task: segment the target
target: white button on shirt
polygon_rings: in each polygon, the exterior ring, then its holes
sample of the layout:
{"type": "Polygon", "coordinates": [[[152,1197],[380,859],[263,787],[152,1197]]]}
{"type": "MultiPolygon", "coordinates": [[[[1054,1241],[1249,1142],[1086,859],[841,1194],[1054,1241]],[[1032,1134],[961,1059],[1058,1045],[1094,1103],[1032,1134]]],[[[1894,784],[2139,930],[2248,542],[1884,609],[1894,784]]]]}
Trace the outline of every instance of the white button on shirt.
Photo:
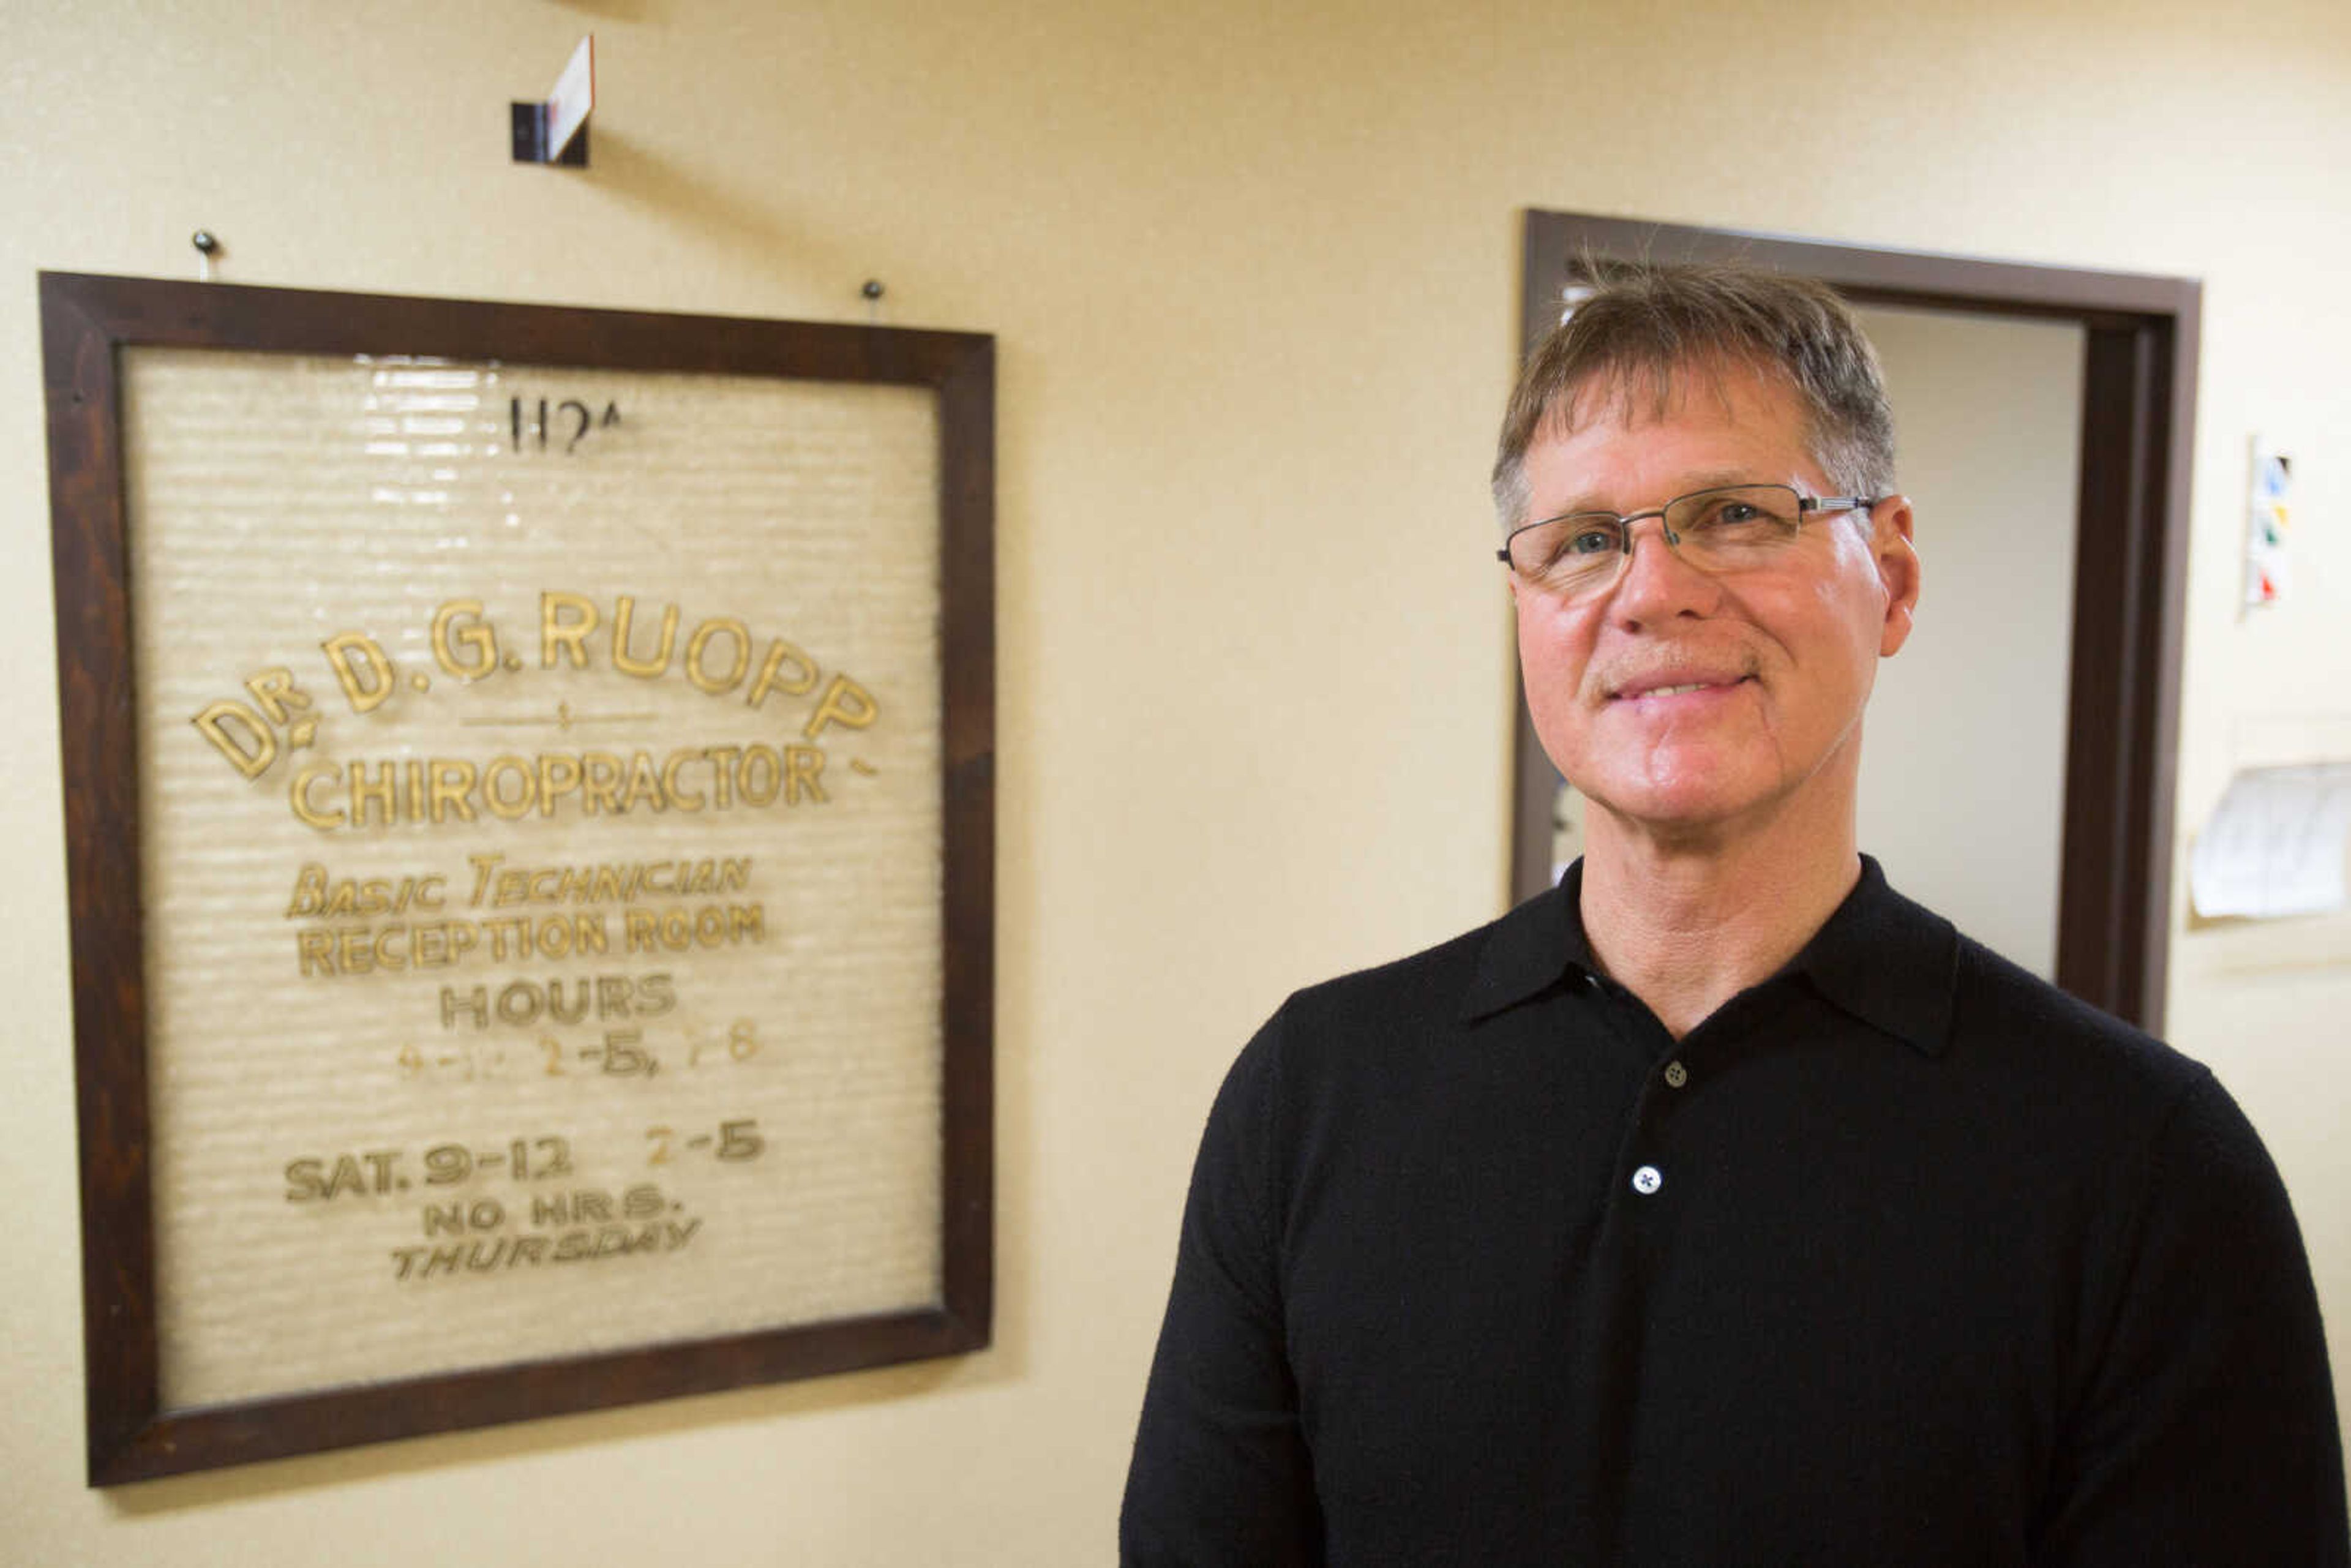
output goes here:
{"type": "Polygon", "coordinates": [[[1645,1196],[1655,1194],[1662,1186],[1662,1175],[1656,1166],[1644,1165],[1634,1173],[1631,1185],[1635,1192],[1645,1196]]]}

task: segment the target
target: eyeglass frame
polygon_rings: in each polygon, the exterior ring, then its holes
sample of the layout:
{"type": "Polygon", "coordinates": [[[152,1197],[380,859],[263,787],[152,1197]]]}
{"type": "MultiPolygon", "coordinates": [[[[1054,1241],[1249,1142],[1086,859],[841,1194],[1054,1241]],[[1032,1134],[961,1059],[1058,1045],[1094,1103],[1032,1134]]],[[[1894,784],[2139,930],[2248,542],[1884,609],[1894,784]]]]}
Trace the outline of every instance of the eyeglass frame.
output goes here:
{"type": "MultiPolygon", "coordinates": [[[[1853,511],[1871,511],[1893,496],[1807,497],[1792,485],[1769,481],[1708,486],[1670,498],[1660,506],[1625,515],[1596,508],[1572,511],[1526,523],[1510,531],[1495,556],[1519,579],[1545,592],[1518,570],[1511,559],[1510,542],[1526,531],[1574,518],[1606,518],[1619,528],[1622,541],[1617,574],[1621,574],[1634,551],[1634,523],[1656,517],[1665,543],[1679,557],[1680,536],[1665,524],[1666,514],[1684,501],[1721,492],[1760,488],[1785,490],[1796,500],[1798,530],[1811,515],[1832,517],[1853,511]]],[[[1789,542],[1793,543],[1797,535],[1790,534],[1789,542]]],[[[1702,572],[1708,569],[1688,563],[1702,572]]]]}

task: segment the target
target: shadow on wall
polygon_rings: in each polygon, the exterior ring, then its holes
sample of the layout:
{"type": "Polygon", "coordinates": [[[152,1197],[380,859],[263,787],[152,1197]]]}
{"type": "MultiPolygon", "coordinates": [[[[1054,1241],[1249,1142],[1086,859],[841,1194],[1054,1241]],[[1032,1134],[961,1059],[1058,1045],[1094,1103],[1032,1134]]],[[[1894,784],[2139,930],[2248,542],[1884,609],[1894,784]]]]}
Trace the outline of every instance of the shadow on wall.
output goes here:
{"type": "MultiPolygon", "coordinates": [[[[686,253],[708,245],[730,258],[754,263],[764,277],[790,278],[827,298],[838,295],[849,311],[858,286],[872,270],[821,232],[794,227],[771,196],[762,195],[748,184],[734,188],[710,178],[705,167],[674,161],[642,141],[598,123],[590,126],[590,165],[583,174],[612,196],[658,214],[664,227],[677,229],[676,248],[686,253]]],[[[599,4],[630,5],[632,0],[595,0],[599,4]]],[[[559,171],[553,177],[575,177],[559,171]]]]}
{"type": "MultiPolygon", "coordinates": [[[[360,1480],[470,1468],[514,1457],[546,1455],[740,1424],[811,1417],[937,1394],[972,1380],[972,1367],[996,1360],[994,1350],[977,1355],[916,1363],[789,1384],[762,1385],[566,1416],[527,1420],[471,1432],[449,1433],[186,1475],[106,1490],[109,1511],[125,1518],[152,1518],[264,1497],[295,1495],[360,1480]]],[[[983,1375],[991,1382],[1012,1374],[993,1364],[983,1375]]]]}

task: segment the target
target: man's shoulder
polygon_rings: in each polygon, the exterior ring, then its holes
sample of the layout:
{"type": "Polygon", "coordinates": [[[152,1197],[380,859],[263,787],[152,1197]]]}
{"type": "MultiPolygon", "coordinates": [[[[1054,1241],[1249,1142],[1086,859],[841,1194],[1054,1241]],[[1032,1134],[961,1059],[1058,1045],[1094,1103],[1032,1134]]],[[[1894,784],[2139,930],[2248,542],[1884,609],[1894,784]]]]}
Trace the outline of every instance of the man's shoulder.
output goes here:
{"type": "Polygon", "coordinates": [[[1316,1018],[1344,1018],[1406,1010],[1419,1016],[1454,1014],[1478,971],[1480,956],[1496,931],[1509,917],[1505,916],[1411,954],[1304,986],[1289,997],[1285,1010],[1316,1018]]]}
{"type": "MultiPolygon", "coordinates": [[[[1210,1125],[1230,1127],[1283,1166],[1308,1164],[1406,1137],[1413,1129],[1443,1121],[1472,1065],[1497,1061],[1479,1031],[1488,1016],[1478,1004],[1498,970],[1539,991],[1541,964],[1525,962],[1544,942],[1543,919],[1524,904],[1499,918],[1406,956],[1305,986],[1290,995],[1242,1050],[1226,1077],[1210,1125]]],[[[1558,974],[1565,960],[1554,952],[1551,971],[1558,974]]]]}
{"type": "Polygon", "coordinates": [[[1377,1082],[1458,1040],[1478,1014],[1476,999],[1497,967],[1516,969],[1508,956],[1516,949],[1537,949],[1545,938],[1533,929],[1546,925],[1540,904],[1556,892],[1533,899],[1496,919],[1405,956],[1303,986],[1286,998],[1243,1056],[1258,1058],[1294,1091],[1333,1077],[1377,1082]]]}
{"type": "Polygon", "coordinates": [[[2151,1034],[2075,997],[1959,930],[1946,917],[1889,886],[1878,864],[1865,857],[1863,882],[1798,963],[1837,1003],[1905,1037],[1949,1071],[1934,1075],[1949,1089],[2014,1082],[2040,1099],[2064,1099],[2069,1092],[2116,1097],[2116,1109],[2169,1102],[2210,1076],[2201,1066],[2151,1034]]]}
{"type": "Polygon", "coordinates": [[[1289,996],[1279,1017],[1300,1030],[1348,1031],[1403,1026],[1419,1031],[1453,1026],[1476,1012],[1476,994],[1496,969],[1523,970],[1525,957],[1553,973],[1563,966],[1563,956],[1549,938],[1559,893],[1554,889],[1537,895],[1493,920],[1404,956],[1305,986],[1289,996]]]}
{"type": "Polygon", "coordinates": [[[2156,1172],[2178,1161],[2210,1176],[2226,1168],[2252,1173],[2257,1180],[2274,1181],[2261,1139],[2226,1089],[2205,1065],[2140,1028],[2102,1011],[1962,934],[1958,937],[1949,1041],[1937,1073],[1938,1098],[1950,1112],[1988,1128],[1983,1147],[2010,1158],[2029,1147],[2053,1187],[2103,1194],[2124,1212],[2136,1212],[2156,1172]]]}
{"type": "Polygon", "coordinates": [[[2104,1092],[2131,1092],[2158,1102],[2171,1101],[2210,1077],[2203,1065],[2147,1031],[2093,1006],[1963,934],[1959,934],[1951,1034],[1958,1050],[2015,1061],[2053,1089],[2072,1082],[2104,1092]]]}

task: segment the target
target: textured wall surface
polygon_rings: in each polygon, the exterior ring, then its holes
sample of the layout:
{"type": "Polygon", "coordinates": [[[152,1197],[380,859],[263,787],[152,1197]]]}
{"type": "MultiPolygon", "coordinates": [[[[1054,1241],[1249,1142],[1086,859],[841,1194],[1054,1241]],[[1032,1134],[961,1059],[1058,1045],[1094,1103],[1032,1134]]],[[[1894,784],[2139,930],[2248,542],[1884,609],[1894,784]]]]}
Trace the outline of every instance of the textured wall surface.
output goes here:
{"type": "Polygon", "coordinates": [[[125,355],[124,447],[132,595],[162,1404],[182,1406],[938,1304],[941,1030],[937,420],[928,388],[178,350],[125,355]],[[554,444],[540,451],[522,387],[553,393],[554,444]],[[559,412],[575,392],[626,417],[584,427],[559,412]]]}

